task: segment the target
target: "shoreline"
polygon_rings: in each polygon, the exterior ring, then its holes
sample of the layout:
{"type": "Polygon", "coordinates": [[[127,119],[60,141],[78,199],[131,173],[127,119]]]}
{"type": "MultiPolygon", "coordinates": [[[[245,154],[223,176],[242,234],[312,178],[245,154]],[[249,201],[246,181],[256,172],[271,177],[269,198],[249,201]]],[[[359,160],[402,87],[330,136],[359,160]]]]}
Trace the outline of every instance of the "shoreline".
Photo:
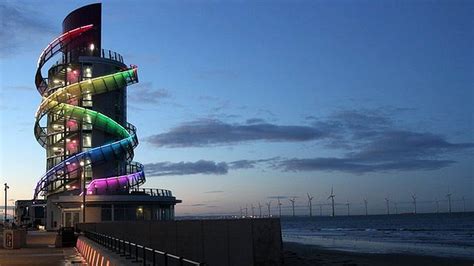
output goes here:
{"type": "Polygon", "coordinates": [[[390,266],[401,265],[467,265],[471,266],[474,265],[474,261],[469,259],[440,257],[423,255],[409,254],[397,254],[389,253],[385,254],[375,253],[363,253],[344,251],[332,250],[324,248],[320,246],[290,242],[283,242],[284,260],[284,265],[289,266],[329,265],[386,265],[390,266]]]}

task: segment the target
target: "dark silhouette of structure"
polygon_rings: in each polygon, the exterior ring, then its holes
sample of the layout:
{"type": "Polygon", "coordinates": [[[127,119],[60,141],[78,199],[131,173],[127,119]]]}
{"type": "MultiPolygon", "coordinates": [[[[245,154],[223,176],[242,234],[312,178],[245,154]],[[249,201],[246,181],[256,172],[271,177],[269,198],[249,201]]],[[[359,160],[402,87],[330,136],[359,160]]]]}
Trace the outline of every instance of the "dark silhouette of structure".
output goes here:
{"type": "Polygon", "coordinates": [[[331,193],[328,198],[329,199],[331,199],[332,207],[332,217],[336,216],[335,215],[335,201],[334,203],[335,194],[333,192],[333,187],[331,187],[331,193]]]}

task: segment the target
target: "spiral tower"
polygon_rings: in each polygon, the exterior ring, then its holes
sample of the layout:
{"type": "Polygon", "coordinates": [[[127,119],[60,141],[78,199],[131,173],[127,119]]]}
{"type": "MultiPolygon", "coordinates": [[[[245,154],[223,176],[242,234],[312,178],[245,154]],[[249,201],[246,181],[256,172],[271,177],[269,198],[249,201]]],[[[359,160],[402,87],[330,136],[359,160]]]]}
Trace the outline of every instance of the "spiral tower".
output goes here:
{"type": "Polygon", "coordinates": [[[43,99],[36,113],[35,136],[39,143],[47,150],[47,170],[35,187],[34,198],[45,196],[60,192],[73,191],[80,193],[86,190],[88,195],[115,194],[124,194],[144,183],[145,177],[142,165],[133,161],[133,150],[138,143],[135,127],[126,122],[126,87],[138,82],[137,66],[126,67],[121,56],[117,53],[101,49],[100,36],[100,16],[87,17],[88,13],[93,12],[100,14],[100,3],[76,10],[73,16],[67,16],[63,24],[63,34],[54,39],[43,51],[39,57],[35,79],[36,87],[43,99]],[[48,79],[42,76],[42,67],[57,54],[63,55],[48,71],[48,79]],[[43,119],[46,119],[46,125],[42,126],[43,119]],[[80,186],[86,183],[86,188],[80,186]],[[81,184],[81,180],[87,181],[81,184]]]}
{"type": "Polygon", "coordinates": [[[45,216],[39,218],[45,221],[47,230],[55,230],[63,226],[73,226],[80,221],[87,222],[149,220],[167,220],[174,219],[174,206],[182,201],[175,198],[169,190],[140,187],[146,181],[142,164],[133,161],[134,149],[138,144],[138,140],[135,127],[127,122],[127,87],[138,82],[137,66],[124,64],[123,57],[118,53],[102,49],[101,36],[101,3],[84,6],[71,12],[63,21],[63,32],[43,49],[38,60],[35,82],[38,91],[42,98],[36,114],[34,134],[39,143],[46,149],[46,171],[35,187],[33,205],[38,203],[40,198],[43,203],[45,216]],[[42,71],[48,67],[47,76],[42,71]]]}

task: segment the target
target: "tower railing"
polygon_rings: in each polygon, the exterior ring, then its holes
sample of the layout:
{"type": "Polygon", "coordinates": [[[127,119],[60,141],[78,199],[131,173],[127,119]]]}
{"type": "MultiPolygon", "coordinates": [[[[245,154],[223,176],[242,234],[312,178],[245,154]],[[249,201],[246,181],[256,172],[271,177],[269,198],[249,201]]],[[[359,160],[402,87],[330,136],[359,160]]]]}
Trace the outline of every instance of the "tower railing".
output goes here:
{"type": "MultiPolygon", "coordinates": [[[[122,63],[124,63],[123,56],[120,54],[114,51],[106,49],[101,49],[99,56],[101,58],[107,59],[115,61],[122,63]]],[[[86,48],[81,47],[81,48],[71,50],[75,53],[80,54],[84,56],[97,56],[93,51],[86,48]]],[[[71,63],[72,61],[70,57],[63,56],[52,65],[52,67],[55,67],[59,65],[63,65],[71,63]]]]}
{"type": "Polygon", "coordinates": [[[146,194],[152,196],[168,197],[172,197],[173,196],[171,191],[169,190],[154,188],[134,188],[132,191],[132,192],[137,193],[141,193],[146,194]]]}

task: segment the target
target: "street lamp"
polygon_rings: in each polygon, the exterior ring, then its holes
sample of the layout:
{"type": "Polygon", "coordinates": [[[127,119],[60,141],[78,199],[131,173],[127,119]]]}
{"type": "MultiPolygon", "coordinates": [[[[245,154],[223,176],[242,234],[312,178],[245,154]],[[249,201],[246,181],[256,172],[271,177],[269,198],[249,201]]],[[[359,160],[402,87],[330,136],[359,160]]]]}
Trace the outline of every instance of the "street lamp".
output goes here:
{"type": "Polygon", "coordinates": [[[4,184],[5,196],[5,205],[4,220],[4,224],[7,220],[7,190],[9,189],[9,185],[8,187],[7,183],[4,184]]]}

